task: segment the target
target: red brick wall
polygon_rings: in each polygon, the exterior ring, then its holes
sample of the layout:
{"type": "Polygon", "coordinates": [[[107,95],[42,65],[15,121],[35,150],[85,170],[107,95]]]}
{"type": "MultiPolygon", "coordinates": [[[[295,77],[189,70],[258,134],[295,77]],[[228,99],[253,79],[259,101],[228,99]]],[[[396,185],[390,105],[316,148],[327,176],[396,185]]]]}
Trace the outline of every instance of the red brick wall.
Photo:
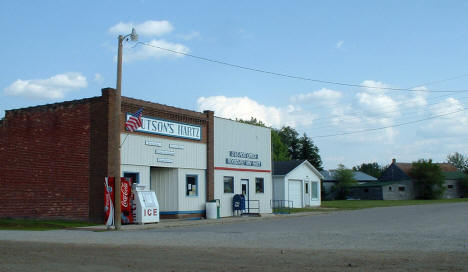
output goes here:
{"type": "MultiPolygon", "coordinates": [[[[4,120],[0,122],[0,204],[0,217],[58,218],[102,222],[104,218],[103,195],[103,187],[104,177],[109,175],[108,141],[109,135],[108,118],[111,107],[109,98],[115,90],[108,88],[102,90],[102,96],[93,98],[7,111],[4,120]]],[[[124,130],[125,112],[133,112],[140,107],[144,107],[146,114],[176,121],[202,125],[202,141],[208,145],[207,198],[212,199],[214,182],[213,173],[213,112],[200,113],[145,101],[122,97],[121,129],[124,130]]]]}
{"type": "Polygon", "coordinates": [[[81,100],[9,111],[6,112],[5,119],[0,130],[0,198],[2,205],[0,209],[0,217],[60,218],[82,220],[89,220],[90,189],[90,150],[91,144],[90,123],[90,112],[93,99],[81,100]]]}

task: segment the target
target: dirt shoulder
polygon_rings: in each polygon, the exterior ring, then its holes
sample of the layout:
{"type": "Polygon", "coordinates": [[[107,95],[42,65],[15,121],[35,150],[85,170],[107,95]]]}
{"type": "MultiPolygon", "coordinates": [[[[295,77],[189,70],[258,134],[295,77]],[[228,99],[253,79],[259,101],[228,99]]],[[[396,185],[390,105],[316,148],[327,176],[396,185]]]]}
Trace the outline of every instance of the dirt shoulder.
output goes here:
{"type": "Polygon", "coordinates": [[[371,251],[355,250],[293,250],[263,249],[180,247],[144,246],[133,246],[127,247],[115,246],[65,244],[25,242],[8,242],[3,241],[0,245],[0,271],[234,271],[381,271],[468,271],[468,253],[464,252],[371,251]]]}

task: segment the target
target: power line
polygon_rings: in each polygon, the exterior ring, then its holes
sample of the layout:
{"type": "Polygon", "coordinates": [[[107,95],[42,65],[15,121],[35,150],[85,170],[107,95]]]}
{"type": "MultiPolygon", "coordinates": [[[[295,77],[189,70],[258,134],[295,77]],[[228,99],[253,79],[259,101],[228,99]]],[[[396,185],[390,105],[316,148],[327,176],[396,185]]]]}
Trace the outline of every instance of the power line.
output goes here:
{"type": "MultiPolygon", "coordinates": [[[[316,125],[327,124],[328,120],[338,118],[338,121],[345,122],[355,119],[359,120],[362,118],[382,118],[391,113],[401,112],[399,108],[398,110],[385,111],[375,114],[367,114],[363,111],[357,112],[359,111],[352,112],[348,114],[340,114],[333,116],[332,114],[328,117],[324,117],[318,118],[313,120],[314,122],[311,127],[311,128],[316,129],[320,129],[329,127],[333,127],[333,125],[328,125],[318,126],[316,125]],[[314,121],[321,120],[319,123],[314,121]]],[[[439,102],[428,104],[423,107],[428,108],[423,110],[422,108],[422,112],[426,112],[430,110],[433,106],[440,105],[446,101],[439,101],[439,102]]],[[[421,111],[420,109],[409,111],[402,111],[405,117],[412,113],[416,113],[421,111]]],[[[458,97],[458,101],[464,101],[463,99],[468,98],[467,96],[459,98],[458,97]]]]}
{"type": "MultiPolygon", "coordinates": [[[[155,48],[176,54],[178,54],[197,59],[209,62],[232,67],[240,69],[283,77],[307,81],[328,84],[351,87],[355,87],[373,89],[396,91],[400,91],[436,93],[459,93],[468,92],[468,89],[456,90],[426,90],[411,88],[378,87],[374,86],[368,86],[360,84],[355,84],[332,81],[323,80],[310,78],[301,76],[297,76],[288,74],[275,72],[239,65],[217,60],[194,55],[162,47],[155,45],[142,42],[136,43],[139,44],[155,48]]],[[[312,138],[320,138],[337,136],[353,134],[379,130],[393,127],[397,127],[405,125],[424,121],[452,114],[466,110],[466,107],[461,110],[445,114],[437,115],[426,118],[394,125],[369,129],[366,129],[348,132],[334,134],[313,136],[312,138]]],[[[468,75],[466,74],[465,74],[451,78],[437,81],[429,82],[429,84],[432,84],[455,79],[468,75]]]]}
{"type": "MultiPolygon", "coordinates": [[[[464,74],[456,76],[455,76],[448,78],[427,82],[421,83],[410,88],[408,89],[412,89],[415,88],[419,86],[423,86],[435,84],[439,83],[453,80],[468,76],[468,74],[464,74]]],[[[342,100],[337,102],[324,105],[318,105],[314,106],[314,109],[327,107],[327,108],[338,105],[342,104],[342,100]]],[[[446,94],[434,97],[429,98],[426,100],[432,100],[438,98],[450,96],[455,94],[449,93],[451,94],[446,94]]],[[[406,102],[402,102],[398,103],[398,107],[400,105],[412,103],[412,101],[408,101],[406,102]]],[[[318,118],[314,120],[323,119],[325,118],[323,118],[318,118]]]]}
{"type": "Polygon", "coordinates": [[[245,70],[261,73],[273,75],[282,77],[314,82],[334,85],[352,87],[366,88],[387,90],[396,91],[424,92],[456,93],[461,92],[468,92],[468,89],[462,90],[421,90],[405,88],[383,87],[369,86],[358,84],[347,83],[331,81],[310,78],[306,77],[287,74],[275,72],[239,65],[217,60],[194,55],[170,49],[147,43],[141,42],[136,42],[139,44],[155,48],[176,54],[182,55],[193,58],[209,62],[223,65],[245,70]]]}
{"type": "Polygon", "coordinates": [[[372,131],[382,130],[388,128],[397,127],[401,126],[420,122],[445,116],[453,114],[464,111],[468,108],[464,108],[462,109],[457,111],[444,114],[436,115],[426,118],[408,122],[396,124],[396,125],[387,126],[375,128],[359,130],[334,134],[322,135],[313,136],[310,138],[323,138],[330,137],[347,135],[361,133],[372,131]]]}

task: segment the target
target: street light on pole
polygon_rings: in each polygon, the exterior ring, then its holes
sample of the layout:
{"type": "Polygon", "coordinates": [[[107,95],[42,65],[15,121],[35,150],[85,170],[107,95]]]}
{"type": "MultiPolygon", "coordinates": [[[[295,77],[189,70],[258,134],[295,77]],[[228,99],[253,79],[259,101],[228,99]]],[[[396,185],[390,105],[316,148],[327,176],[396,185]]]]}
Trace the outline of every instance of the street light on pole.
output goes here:
{"type": "Polygon", "coordinates": [[[111,175],[115,177],[115,186],[114,195],[115,199],[114,218],[115,229],[120,231],[121,225],[121,202],[120,195],[121,197],[120,188],[121,184],[120,179],[120,126],[121,100],[121,88],[122,66],[122,47],[123,41],[129,38],[133,41],[138,41],[138,36],[134,28],[132,28],[132,32],[124,36],[119,34],[118,39],[118,49],[117,72],[116,94],[115,96],[113,116],[113,129],[111,133],[112,142],[114,143],[115,152],[113,158],[111,158],[113,167],[111,175]]]}

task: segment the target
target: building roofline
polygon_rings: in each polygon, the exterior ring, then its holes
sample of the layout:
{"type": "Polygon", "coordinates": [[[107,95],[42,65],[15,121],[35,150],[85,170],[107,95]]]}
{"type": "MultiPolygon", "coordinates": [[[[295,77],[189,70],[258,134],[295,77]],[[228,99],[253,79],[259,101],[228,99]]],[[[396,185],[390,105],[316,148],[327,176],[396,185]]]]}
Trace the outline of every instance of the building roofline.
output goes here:
{"type": "Polygon", "coordinates": [[[272,130],[272,128],[271,127],[255,125],[247,123],[245,123],[235,120],[228,118],[227,118],[216,116],[213,117],[221,119],[228,121],[234,122],[240,124],[250,126],[257,127],[259,128],[272,130]]]}
{"type": "Polygon", "coordinates": [[[47,110],[53,108],[64,107],[72,105],[82,104],[95,100],[102,98],[100,96],[96,96],[94,97],[78,99],[60,102],[46,104],[27,107],[14,109],[6,110],[5,111],[5,117],[10,114],[17,114],[23,112],[29,112],[39,110],[47,110]]]}
{"type": "Polygon", "coordinates": [[[193,116],[196,115],[201,118],[206,118],[206,114],[204,112],[200,112],[181,108],[176,107],[158,103],[148,101],[124,96],[122,96],[122,103],[137,104],[142,106],[155,107],[162,108],[163,110],[172,112],[180,114],[181,112],[191,117],[195,117],[193,116]]]}

